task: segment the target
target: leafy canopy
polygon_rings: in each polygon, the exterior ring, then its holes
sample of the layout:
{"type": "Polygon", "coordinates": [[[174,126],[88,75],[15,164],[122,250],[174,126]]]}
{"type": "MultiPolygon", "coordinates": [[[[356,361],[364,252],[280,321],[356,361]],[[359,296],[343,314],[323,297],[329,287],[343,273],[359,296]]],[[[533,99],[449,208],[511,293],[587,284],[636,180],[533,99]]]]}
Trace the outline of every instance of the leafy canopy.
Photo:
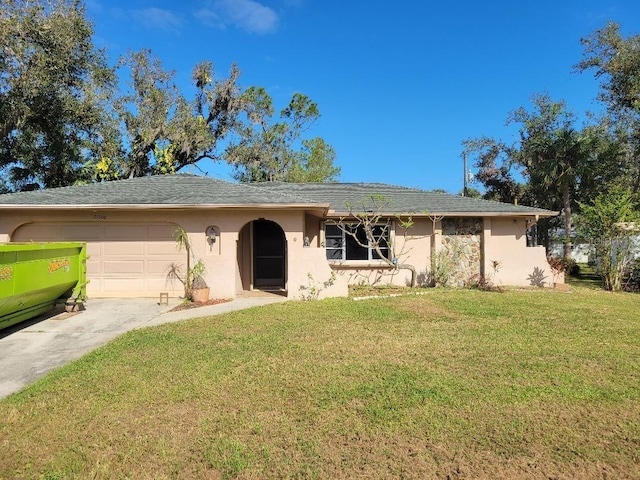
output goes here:
{"type": "Polygon", "coordinates": [[[236,125],[236,140],[226,149],[225,156],[227,162],[235,166],[235,178],[243,182],[259,181],[314,182],[334,181],[341,170],[334,166],[335,152],[321,137],[303,140],[303,134],[314,125],[320,116],[317,104],[303,94],[295,93],[292,97],[288,106],[281,110],[277,122],[273,117],[275,112],[272,99],[263,87],[251,87],[241,94],[241,98],[247,121],[236,125]]]}
{"type": "Polygon", "coordinates": [[[4,0],[0,9],[0,172],[12,189],[28,189],[60,186],[90,179],[84,165],[100,157],[106,143],[104,139],[116,133],[106,103],[115,85],[114,71],[108,67],[105,53],[92,44],[92,27],[80,2],[69,0],[34,1],[20,0],[4,0]]]}
{"type": "Polygon", "coordinates": [[[173,72],[165,69],[160,61],[145,49],[127,54],[111,68],[105,51],[97,49],[92,42],[93,30],[80,0],[3,0],[0,4],[0,191],[25,190],[136,176],[175,173],[204,159],[229,162],[237,167],[238,178],[243,180],[274,179],[289,181],[324,181],[336,179],[340,169],[334,166],[335,150],[321,138],[306,139],[302,135],[320,118],[317,104],[303,94],[295,94],[287,107],[280,112],[280,121],[272,123],[273,109],[271,99],[263,88],[251,87],[244,91],[238,86],[239,68],[232,64],[227,77],[218,77],[211,62],[200,62],[193,68],[192,81],[195,93],[188,98],[176,85],[173,72]],[[231,142],[232,133],[237,141],[231,142]]]}

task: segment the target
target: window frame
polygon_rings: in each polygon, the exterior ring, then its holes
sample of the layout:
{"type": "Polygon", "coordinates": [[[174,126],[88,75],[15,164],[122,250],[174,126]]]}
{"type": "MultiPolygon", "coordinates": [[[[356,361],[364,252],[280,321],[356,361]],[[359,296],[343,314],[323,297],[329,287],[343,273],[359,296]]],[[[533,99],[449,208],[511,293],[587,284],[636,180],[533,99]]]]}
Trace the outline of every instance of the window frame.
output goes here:
{"type": "Polygon", "coordinates": [[[356,240],[352,238],[351,242],[355,243],[358,249],[366,249],[367,254],[367,258],[361,259],[347,258],[348,252],[348,244],[350,236],[342,227],[345,226],[354,226],[358,228],[363,228],[362,224],[356,221],[337,222],[339,221],[325,220],[322,226],[322,233],[323,237],[321,245],[325,250],[325,252],[334,251],[341,251],[340,258],[327,258],[328,262],[334,264],[354,264],[361,265],[372,264],[376,266],[383,265],[388,265],[388,261],[391,261],[393,255],[392,246],[395,236],[395,223],[392,219],[386,222],[377,222],[373,226],[387,229],[386,236],[385,234],[387,246],[379,246],[383,253],[386,249],[387,255],[387,261],[383,258],[377,258],[377,253],[371,245],[364,247],[358,244],[356,240]],[[328,240],[332,238],[335,239],[340,239],[340,247],[328,246],[328,240]],[[334,233],[327,235],[327,227],[335,227],[340,234],[339,236],[334,233]]]}

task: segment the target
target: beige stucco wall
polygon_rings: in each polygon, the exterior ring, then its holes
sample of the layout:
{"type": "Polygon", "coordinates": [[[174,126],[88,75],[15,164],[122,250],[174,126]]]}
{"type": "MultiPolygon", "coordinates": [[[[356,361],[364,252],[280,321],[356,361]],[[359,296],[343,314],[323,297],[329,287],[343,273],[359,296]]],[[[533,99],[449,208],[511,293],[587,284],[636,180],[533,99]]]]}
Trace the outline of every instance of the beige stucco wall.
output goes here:
{"type": "MultiPolygon", "coordinates": [[[[497,285],[528,286],[552,286],[554,281],[552,273],[546,258],[544,246],[526,247],[526,234],[527,224],[525,218],[500,218],[484,218],[483,241],[484,245],[483,266],[486,277],[493,283],[497,285]],[[498,269],[494,269],[494,262],[498,262],[498,269]]],[[[563,280],[557,278],[557,283],[563,280]]]]}
{"type": "MultiPolygon", "coordinates": [[[[426,285],[430,264],[433,226],[433,222],[426,218],[416,218],[412,227],[405,229],[396,219],[393,238],[393,250],[399,262],[413,265],[417,273],[417,285],[426,285]]],[[[370,263],[366,261],[346,261],[344,262],[332,262],[331,265],[339,277],[345,278],[349,285],[393,285],[406,286],[410,285],[411,277],[410,270],[392,268],[380,261],[370,263]]],[[[323,236],[319,234],[317,244],[322,248],[323,236]]]]}
{"type": "MultiPolygon", "coordinates": [[[[244,227],[254,220],[263,219],[277,223],[285,231],[286,249],[286,285],[289,298],[307,297],[312,289],[318,290],[318,297],[346,295],[348,283],[409,285],[411,272],[387,267],[380,263],[355,262],[327,263],[323,242],[322,219],[300,210],[235,210],[199,209],[129,210],[102,210],[98,212],[81,209],[46,211],[6,210],[0,216],[0,242],[12,241],[11,235],[20,225],[30,222],[110,222],[135,225],[142,223],[167,223],[179,225],[189,233],[195,257],[203,260],[207,268],[206,278],[213,298],[232,298],[250,285],[251,265],[241,258],[251,257],[250,244],[239,237],[244,227]],[[215,226],[219,236],[213,245],[208,242],[206,232],[209,226],[215,226]],[[309,247],[304,246],[305,235],[310,241],[309,247]],[[336,272],[333,281],[325,285],[332,277],[332,272],[336,272]]],[[[532,279],[537,279],[548,287],[554,280],[542,247],[526,247],[526,221],[522,218],[488,218],[483,219],[481,267],[482,273],[496,285],[532,285],[532,279]],[[498,262],[499,268],[493,269],[494,262],[498,262]]],[[[394,249],[399,261],[413,265],[417,269],[419,286],[428,283],[432,251],[441,249],[442,236],[441,223],[427,218],[416,218],[413,226],[405,232],[398,223],[395,228],[394,249]]],[[[152,296],[149,292],[130,291],[129,296],[152,296]]],[[[178,285],[171,295],[180,294],[178,285]]]]}
{"type": "MultiPolygon", "coordinates": [[[[526,247],[527,221],[531,222],[534,218],[492,217],[485,217],[481,220],[482,230],[480,244],[480,275],[484,275],[492,284],[506,286],[552,286],[553,282],[562,283],[564,277],[554,278],[546,259],[544,247],[526,247]]],[[[415,225],[405,233],[400,229],[396,229],[395,241],[396,253],[402,253],[399,257],[402,261],[412,264],[418,272],[418,285],[428,285],[431,256],[443,248],[443,238],[442,221],[433,221],[427,217],[415,220],[415,225]]],[[[410,281],[410,272],[406,270],[398,270],[372,265],[365,266],[366,262],[343,262],[331,264],[339,276],[346,277],[348,284],[393,285],[408,285],[410,281]]],[[[321,243],[321,235],[317,240],[321,243]]]]}
{"type": "MultiPolygon", "coordinates": [[[[212,296],[218,298],[233,298],[244,288],[250,287],[250,264],[251,250],[248,242],[239,242],[240,233],[246,225],[255,220],[262,219],[277,223],[284,230],[286,246],[286,289],[290,298],[300,298],[304,293],[299,287],[309,285],[309,273],[316,282],[323,282],[331,277],[331,271],[325,258],[324,249],[304,247],[304,225],[305,213],[301,211],[281,211],[269,210],[256,213],[249,211],[236,210],[232,211],[190,212],[182,217],[181,224],[192,236],[194,254],[198,258],[202,258],[207,266],[207,281],[211,287],[212,296]],[[204,232],[209,225],[214,225],[220,229],[219,251],[212,250],[204,232]],[[247,261],[239,261],[238,247],[247,261]]],[[[338,281],[334,286],[324,289],[321,296],[326,296],[330,291],[333,296],[343,296],[348,294],[346,285],[338,281]]]]}
{"type": "MultiPolygon", "coordinates": [[[[49,222],[53,219],[59,222],[105,222],[136,225],[141,223],[164,222],[180,225],[190,236],[194,256],[205,263],[207,270],[205,278],[211,289],[211,298],[234,298],[242,289],[241,276],[251,274],[239,264],[238,245],[239,235],[244,226],[254,220],[263,219],[277,223],[284,230],[287,252],[286,277],[288,296],[292,298],[300,298],[304,292],[300,287],[309,285],[309,273],[319,285],[331,277],[331,270],[326,260],[324,249],[317,246],[304,247],[305,211],[287,211],[265,210],[258,211],[230,210],[225,211],[200,209],[196,210],[145,210],[125,211],[113,210],[96,212],[79,209],[51,211],[15,211],[5,212],[0,217],[0,241],[9,242],[14,231],[24,223],[49,222]],[[219,234],[214,245],[207,241],[206,231],[208,226],[215,226],[219,234]]],[[[338,296],[347,294],[346,281],[338,278],[331,287],[323,288],[320,296],[338,296]]],[[[128,291],[129,296],[143,296],[146,292],[128,291]]],[[[176,290],[171,290],[172,296],[180,291],[176,285],[176,290]]],[[[244,251],[243,255],[250,256],[250,252],[244,251]]]]}

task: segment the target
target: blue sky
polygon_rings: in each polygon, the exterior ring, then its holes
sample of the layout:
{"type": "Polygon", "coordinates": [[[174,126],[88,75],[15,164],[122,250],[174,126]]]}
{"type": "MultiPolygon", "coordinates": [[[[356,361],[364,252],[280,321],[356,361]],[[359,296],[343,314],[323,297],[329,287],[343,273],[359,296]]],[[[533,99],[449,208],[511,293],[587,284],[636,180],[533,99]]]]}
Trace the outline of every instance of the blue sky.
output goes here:
{"type": "MultiPolygon", "coordinates": [[[[463,139],[486,135],[514,141],[516,130],[504,126],[509,111],[529,104],[532,94],[546,92],[555,100],[564,99],[577,114],[602,108],[594,99],[599,86],[591,74],[578,74],[571,71],[582,55],[580,40],[610,20],[620,23],[624,36],[640,33],[640,3],[636,0],[441,1],[229,0],[87,0],[87,13],[95,24],[97,46],[106,47],[112,62],[128,50],[150,48],[166,67],[176,70],[176,81],[187,92],[193,66],[200,60],[212,60],[218,73],[225,76],[234,61],[241,69],[241,86],[264,86],[273,97],[277,111],[286,106],[294,92],[301,92],[318,103],[322,116],[308,136],[321,136],[335,148],[343,182],[383,182],[427,189],[440,188],[455,194],[462,189],[463,173],[461,154],[463,139]]],[[[200,166],[212,176],[231,180],[229,167],[205,160],[200,166]]]]}

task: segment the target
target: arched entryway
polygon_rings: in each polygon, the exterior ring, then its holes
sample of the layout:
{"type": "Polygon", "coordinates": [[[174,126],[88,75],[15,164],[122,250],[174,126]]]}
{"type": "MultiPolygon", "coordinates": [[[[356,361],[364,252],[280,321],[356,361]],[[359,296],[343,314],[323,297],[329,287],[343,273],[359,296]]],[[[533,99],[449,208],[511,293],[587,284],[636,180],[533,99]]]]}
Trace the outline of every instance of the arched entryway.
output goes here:
{"type": "Polygon", "coordinates": [[[259,219],[246,224],[240,232],[238,246],[238,263],[243,290],[278,290],[283,291],[286,287],[286,242],[284,232],[278,224],[270,220],[259,219]]]}

